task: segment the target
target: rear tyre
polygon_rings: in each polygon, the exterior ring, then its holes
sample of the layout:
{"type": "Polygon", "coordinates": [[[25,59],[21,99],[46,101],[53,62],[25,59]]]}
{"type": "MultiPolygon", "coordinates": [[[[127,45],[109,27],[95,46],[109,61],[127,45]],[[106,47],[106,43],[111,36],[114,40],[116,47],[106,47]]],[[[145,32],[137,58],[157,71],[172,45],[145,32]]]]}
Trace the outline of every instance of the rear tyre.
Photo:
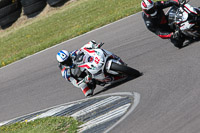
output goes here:
{"type": "Polygon", "coordinates": [[[141,76],[141,73],[137,70],[127,66],[118,64],[113,62],[111,65],[111,68],[110,69],[117,72],[124,74],[125,74],[131,77],[136,77],[134,78],[141,76]]]}

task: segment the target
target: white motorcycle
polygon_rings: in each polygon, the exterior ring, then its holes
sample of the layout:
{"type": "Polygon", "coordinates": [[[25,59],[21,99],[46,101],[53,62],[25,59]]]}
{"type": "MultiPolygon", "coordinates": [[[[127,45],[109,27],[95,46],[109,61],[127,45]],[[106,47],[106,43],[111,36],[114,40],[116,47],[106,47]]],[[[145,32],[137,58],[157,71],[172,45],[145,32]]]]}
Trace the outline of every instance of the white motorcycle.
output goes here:
{"type": "Polygon", "coordinates": [[[141,74],[140,72],[135,69],[132,68],[127,66],[119,57],[108,51],[104,49],[99,49],[101,48],[94,49],[84,48],[83,50],[82,48],[82,53],[78,55],[77,59],[75,63],[81,70],[82,72],[84,71],[92,76],[93,82],[95,82],[95,84],[104,86],[106,84],[110,84],[116,81],[118,81],[118,79],[123,79],[130,76],[135,78],[140,76],[141,74]]]}
{"type": "Polygon", "coordinates": [[[200,16],[200,8],[192,7],[192,6],[188,4],[189,0],[178,0],[180,6],[178,7],[174,6],[170,8],[167,14],[168,16],[168,22],[170,27],[174,30],[179,30],[184,36],[187,39],[199,40],[200,38],[200,23],[196,22],[195,19],[198,16],[200,16]]]}

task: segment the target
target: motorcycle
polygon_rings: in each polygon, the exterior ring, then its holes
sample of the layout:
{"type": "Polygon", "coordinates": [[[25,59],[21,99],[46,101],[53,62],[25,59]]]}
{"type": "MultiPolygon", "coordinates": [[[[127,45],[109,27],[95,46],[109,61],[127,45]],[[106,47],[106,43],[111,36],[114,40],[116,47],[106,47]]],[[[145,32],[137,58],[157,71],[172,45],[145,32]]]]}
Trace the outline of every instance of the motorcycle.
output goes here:
{"type": "Polygon", "coordinates": [[[104,49],[98,48],[93,48],[95,49],[89,48],[84,48],[80,51],[82,51],[82,53],[78,55],[77,59],[74,63],[79,67],[82,72],[84,72],[84,71],[92,77],[92,82],[95,83],[95,86],[98,85],[104,86],[106,84],[111,84],[124,78],[131,77],[135,78],[140,76],[141,74],[139,71],[130,67],[120,59],[121,58],[108,51],[104,49]]]}
{"type": "Polygon", "coordinates": [[[200,38],[200,23],[196,21],[197,16],[200,16],[200,8],[194,7],[193,7],[187,3],[191,0],[178,0],[179,4],[180,6],[178,7],[174,6],[170,8],[167,14],[168,16],[168,23],[171,29],[176,30],[174,31],[179,31],[186,39],[191,40],[189,39],[195,40],[199,40],[200,38]]]}

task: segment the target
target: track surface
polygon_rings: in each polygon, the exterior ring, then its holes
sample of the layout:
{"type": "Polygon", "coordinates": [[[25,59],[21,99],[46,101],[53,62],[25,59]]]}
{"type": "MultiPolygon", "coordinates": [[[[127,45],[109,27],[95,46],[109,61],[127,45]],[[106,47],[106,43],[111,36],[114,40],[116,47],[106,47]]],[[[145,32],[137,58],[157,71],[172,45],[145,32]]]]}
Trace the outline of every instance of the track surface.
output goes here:
{"type": "MultiPolygon", "coordinates": [[[[85,98],[80,89],[75,88],[61,77],[60,72],[57,66],[56,57],[56,53],[62,49],[72,50],[77,49],[89,41],[93,39],[98,42],[102,41],[105,42],[104,48],[120,56],[130,66],[139,70],[145,74],[141,77],[120,85],[119,86],[102,91],[103,87],[98,87],[95,91],[98,95],[116,92],[137,92],[141,94],[140,102],[135,111],[127,118],[111,131],[114,133],[162,133],[196,133],[200,131],[199,122],[200,124],[200,81],[200,41],[180,50],[176,48],[167,40],[162,40],[151,33],[145,27],[140,13],[107,26],[61,44],[23,60],[0,69],[0,122],[59,104],[70,102],[85,98]]],[[[200,6],[200,1],[194,0],[190,4],[200,6]]]]}

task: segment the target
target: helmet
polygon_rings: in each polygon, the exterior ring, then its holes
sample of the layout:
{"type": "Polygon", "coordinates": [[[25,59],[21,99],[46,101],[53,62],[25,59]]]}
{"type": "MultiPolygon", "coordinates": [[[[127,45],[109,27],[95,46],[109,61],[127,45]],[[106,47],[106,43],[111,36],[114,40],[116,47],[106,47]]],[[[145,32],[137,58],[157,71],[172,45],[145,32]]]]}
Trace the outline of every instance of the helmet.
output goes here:
{"type": "Polygon", "coordinates": [[[148,15],[152,16],[152,17],[156,15],[157,13],[157,12],[154,7],[154,3],[153,0],[142,0],[141,5],[143,11],[148,15]]]}
{"type": "Polygon", "coordinates": [[[72,60],[70,56],[68,51],[64,50],[62,50],[58,52],[56,58],[57,56],[57,61],[63,65],[70,66],[72,65],[72,60]]]}

